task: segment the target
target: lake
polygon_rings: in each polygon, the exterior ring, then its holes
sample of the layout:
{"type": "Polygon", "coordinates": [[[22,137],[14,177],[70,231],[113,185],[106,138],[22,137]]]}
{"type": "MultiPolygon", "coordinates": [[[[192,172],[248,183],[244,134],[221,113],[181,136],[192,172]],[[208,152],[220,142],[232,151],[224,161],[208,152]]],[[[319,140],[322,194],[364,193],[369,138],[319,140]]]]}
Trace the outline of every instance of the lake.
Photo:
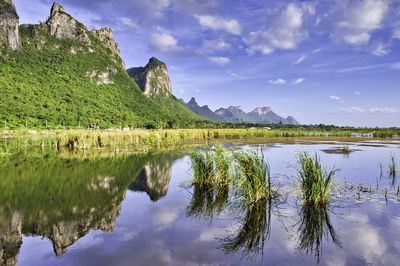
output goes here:
{"type": "Polygon", "coordinates": [[[278,198],[258,204],[251,208],[237,204],[232,188],[224,186],[205,189],[191,185],[189,181],[192,177],[190,160],[185,149],[175,151],[144,154],[115,153],[110,151],[65,151],[49,150],[3,158],[0,173],[0,255],[3,265],[247,265],[400,265],[400,198],[397,194],[399,183],[397,177],[388,175],[388,166],[391,156],[395,157],[400,168],[400,141],[370,140],[332,141],[328,139],[322,141],[277,139],[259,143],[223,143],[224,146],[235,149],[261,149],[270,165],[273,183],[280,194],[278,198]],[[296,155],[298,151],[317,152],[327,169],[339,168],[332,191],[330,204],[322,208],[310,208],[302,205],[296,178],[296,155]],[[350,152],[343,152],[344,145],[348,145],[350,152]]]}

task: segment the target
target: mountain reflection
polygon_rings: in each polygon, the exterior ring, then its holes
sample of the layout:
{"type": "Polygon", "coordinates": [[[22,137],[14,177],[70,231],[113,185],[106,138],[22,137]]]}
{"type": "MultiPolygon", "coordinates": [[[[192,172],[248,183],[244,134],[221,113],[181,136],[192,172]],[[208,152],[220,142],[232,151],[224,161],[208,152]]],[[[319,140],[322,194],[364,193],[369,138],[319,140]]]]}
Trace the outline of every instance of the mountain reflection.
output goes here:
{"type": "Polygon", "coordinates": [[[144,167],[133,183],[130,184],[129,189],[133,191],[137,191],[146,192],[149,196],[152,201],[156,201],[163,197],[167,194],[168,188],[170,182],[172,171],[172,165],[174,161],[182,157],[183,154],[162,153],[153,157],[153,159],[146,165],[144,167]]]}
{"type": "Polygon", "coordinates": [[[171,174],[172,162],[179,156],[147,155],[122,155],[107,157],[80,159],[75,153],[70,157],[52,151],[39,157],[33,156],[24,157],[20,155],[14,159],[10,159],[0,167],[0,215],[0,257],[1,265],[16,265],[20,248],[22,244],[22,235],[48,237],[52,242],[55,254],[59,256],[65,253],[68,247],[87,234],[92,229],[113,232],[115,222],[121,211],[122,202],[125,197],[128,187],[137,176],[139,180],[132,184],[145,184],[145,190],[153,201],[166,194],[171,174]]]}

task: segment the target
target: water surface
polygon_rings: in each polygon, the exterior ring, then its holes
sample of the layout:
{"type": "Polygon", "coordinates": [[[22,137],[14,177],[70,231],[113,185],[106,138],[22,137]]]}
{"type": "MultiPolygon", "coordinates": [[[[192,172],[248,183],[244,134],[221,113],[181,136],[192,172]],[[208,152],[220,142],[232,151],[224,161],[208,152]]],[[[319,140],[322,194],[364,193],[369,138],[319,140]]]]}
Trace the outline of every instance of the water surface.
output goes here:
{"type": "Polygon", "coordinates": [[[280,198],[249,207],[237,205],[231,189],[223,186],[207,188],[192,186],[187,182],[191,177],[190,161],[184,152],[133,155],[125,154],[95,154],[44,152],[36,156],[22,155],[4,160],[0,173],[0,254],[3,264],[10,265],[241,265],[366,265],[398,265],[400,260],[400,205],[396,194],[398,179],[389,178],[387,171],[390,156],[394,155],[400,164],[400,142],[342,142],[281,141],[277,140],[264,143],[242,144],[228,142],[225,146],[248,149],[262,149],[271,166],[273,181],[279,188],[280,198]],[[289,166],[296,164],[295,153],[301,150],[318,153],[328,169],[336,167],[341,169],[335,181],[339,183],[332,195],[334,200],[325,208],[314,209],[303,207],[295,185],[295,170],[289,166]],[[345,143],[352,151],[348,153],[340,152],[345,143]],[[358,192],[360,186],[371,190],[358,192]]]}

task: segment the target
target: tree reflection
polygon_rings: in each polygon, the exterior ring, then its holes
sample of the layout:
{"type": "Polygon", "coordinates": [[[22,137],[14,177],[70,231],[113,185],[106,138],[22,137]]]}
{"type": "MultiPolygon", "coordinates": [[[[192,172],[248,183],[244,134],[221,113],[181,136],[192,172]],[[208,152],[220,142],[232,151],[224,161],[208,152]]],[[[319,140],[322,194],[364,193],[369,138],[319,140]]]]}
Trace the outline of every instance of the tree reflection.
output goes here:
{"type": "Polygon", "coordinates": [[[330,238],[331,241],[341,249],[342,245],[336,232],[330,220],[330,212],[331,212],[329,204],[313,206],[315,205],[304,205],[301,207],[299,215],[300,219],[297,230],[298,236],[299,244],[298,248],[307,254],[314,254],[317,259],[318,263],[319,263],[322,250],[322,244],[325,238],[328,242],[330,238]]]}

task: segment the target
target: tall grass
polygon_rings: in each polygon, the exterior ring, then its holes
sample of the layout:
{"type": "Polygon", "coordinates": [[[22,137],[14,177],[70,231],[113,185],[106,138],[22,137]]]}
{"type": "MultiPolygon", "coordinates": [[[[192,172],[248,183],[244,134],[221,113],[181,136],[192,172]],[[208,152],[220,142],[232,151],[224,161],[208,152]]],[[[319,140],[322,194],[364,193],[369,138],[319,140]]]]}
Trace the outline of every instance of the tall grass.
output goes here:
{"type": "Polygon", "coordinates": [[[214,161],[214,157],[212,151],[208,147],[203,151],[199,148],[192,149],[189,155],[191,161],[191,165],[194,177],[193,178],[193,183],[201,185],[206,184],[214,184],[215,182],[214,173],[215,175],[214,161]]]}
{"type": "Polygon", "coordinates": [[[307,152],[300,152],[297,156],[297,164],[296,170],[297,170],[303,196],[304,204],[307,205],[316,205],[323,204],[327,203],[330,199],[329,195],[330,193],[330,189],[334,176],[339,169],[334,169],[328,172],[321,166],[320,160],[317,154],[312,158],[307,152]]]}
{"type": "Polygon", "coordinates": [[[223,145],[217,144],[216,143],[214,150],[214,154],[215,168],[216,174],[215,172],[216,183],[228,183],[230,179],[230,165],[232,161],[230,157],[227,153],[227,149],[222,146],[223,145]]]}
{"type": "Polygon", "coordinates": [[[238,183],[242,196],[247,203],[253,203],[265,199],[269,199],[272,197],[271,184],[270,168],[269,164],[265,161],[264,156],[261,150],[259,151],[240,151],[234,155],[237,165],[238,174],[240,178],[238,183]]]}

